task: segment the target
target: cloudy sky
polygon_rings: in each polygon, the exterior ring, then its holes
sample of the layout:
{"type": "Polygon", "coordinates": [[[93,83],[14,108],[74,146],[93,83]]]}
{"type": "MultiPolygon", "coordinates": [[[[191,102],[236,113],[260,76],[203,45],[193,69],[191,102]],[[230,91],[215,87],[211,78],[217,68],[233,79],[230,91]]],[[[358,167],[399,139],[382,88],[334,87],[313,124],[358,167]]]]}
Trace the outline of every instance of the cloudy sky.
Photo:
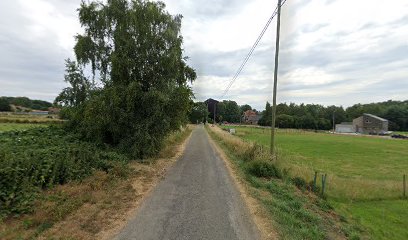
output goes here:
{"type": "MultiPolygon", "coordinates": [[[[355,103],[365,103],[389,100],[408,100],[408,1],[404,0],[288,0],[282,9],[282,31],[279,75],[278,102],[312,103],[349,106],[355,103]]],[[[15,96],[24,96],[52,101],[65,85],[63,81],[64,69],[64,58],[73,57],[74,34],[81,32],[76,10],[81,0],[1,0],[0,5],[0,95],[15,96]]],[[[184,54],[190,57],[189,63],[197,70],[198,78],[193,87],[197,100],[204,100],[210,97],[219,99],[276,6],[278,0],[165,0],[169,12],[173,14],[183,14],[184,54]]],[[[265,102],[271,100],[273,73],[276,20],[274,20],[248,63],[224,99],[234,99],[239,104],[247,103],[258,109],[264,108],[265,102]]]]}

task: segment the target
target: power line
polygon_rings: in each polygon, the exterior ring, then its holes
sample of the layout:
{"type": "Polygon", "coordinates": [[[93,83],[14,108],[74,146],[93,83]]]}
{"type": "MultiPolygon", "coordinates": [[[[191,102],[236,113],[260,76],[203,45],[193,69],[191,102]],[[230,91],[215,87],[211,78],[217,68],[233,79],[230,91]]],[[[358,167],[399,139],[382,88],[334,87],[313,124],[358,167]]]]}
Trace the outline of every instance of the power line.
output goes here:
{"type": "MultiPolygon", "coordinates": [[[[268,20],[263,29],[258,37],[247,55],[230,82],[227,87],[224,91],[220,99],[222,99],[227,93],[236,80],[243,69],[256,48],[273,19],[277,14],[278,8],[278,6],[277,6],[271,16],[268,20]]],[[[285,0],[281,3],[281,7],[282,6],[285,4],[286,0],[285,0]]]]}

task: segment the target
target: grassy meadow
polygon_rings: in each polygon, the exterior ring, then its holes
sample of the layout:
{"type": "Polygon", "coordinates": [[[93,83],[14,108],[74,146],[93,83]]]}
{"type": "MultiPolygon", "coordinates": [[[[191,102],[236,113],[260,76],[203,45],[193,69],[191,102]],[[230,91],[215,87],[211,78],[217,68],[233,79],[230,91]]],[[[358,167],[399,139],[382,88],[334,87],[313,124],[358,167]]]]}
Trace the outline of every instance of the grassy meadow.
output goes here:
{"type": "Polygon", "coordinates": [[[17,130],[25,130],[33,128],[48,126],[45,124],[39,124],[21,123],[0,123],[0,132],[12,131],[17,130]]]}
{"type": "MultiPolygon", "coordinates": [[[[313,180],[314,172],[318,170],[318,182],[322,181],[320,175],[324,173],[328,175],[327,195],[330,202],[335,206],[336,210],[364,226],[373,239],[408,239],[408,231],[406,227],[408,223],[408,201],[402,199],[402,174],[408,174],[408,141],[404,140],[362,136],[337,135],[302,131],[281,129],[277,131],[278,166],[288,169],[292,176],[299,176],[309,181],[313,180]]],[[[248,141],[255,142],[265,147],[269,147],[270,141],[270,129],[260,128],[227,126],[224,128],[236,128],[236,135],[248,141]]]]}

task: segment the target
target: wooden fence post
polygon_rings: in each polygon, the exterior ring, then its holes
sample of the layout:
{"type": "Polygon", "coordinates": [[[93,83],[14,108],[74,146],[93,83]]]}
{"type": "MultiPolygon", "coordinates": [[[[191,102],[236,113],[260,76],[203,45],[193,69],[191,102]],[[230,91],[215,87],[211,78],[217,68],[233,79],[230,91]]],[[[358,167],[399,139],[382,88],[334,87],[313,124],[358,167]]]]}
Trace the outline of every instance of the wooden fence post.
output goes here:
{"type": "Polygon", "coordinates": [[[406,174],[404,174],[403,177],[403,197],[406,198],[406,174]]]}
{"type": "Polygon", "coordinates": [[[317,191],[316,190],[317,176],[317,175],[318,174],[316,170],[315,172],[313,184],[313,192],[317,191]]]}
{"type": "Polygon", "coordinates": [[[322,196],[324,196],[325,189],[326,183],[327,174],[323,174],[325,175],[322,175],[322,196]]]}

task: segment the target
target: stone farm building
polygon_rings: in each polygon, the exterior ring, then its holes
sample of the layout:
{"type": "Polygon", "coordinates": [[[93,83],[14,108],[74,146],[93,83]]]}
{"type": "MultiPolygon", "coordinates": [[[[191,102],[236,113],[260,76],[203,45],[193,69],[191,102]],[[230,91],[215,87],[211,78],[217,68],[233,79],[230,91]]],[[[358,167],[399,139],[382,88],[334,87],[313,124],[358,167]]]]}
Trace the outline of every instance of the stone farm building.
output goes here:
{"type": "Polygon", "coordinates": [[[243,123],[247,124],[256,125],[257,125],[259,120],[260,120],[261,116],[256,112],[252,110],[248,110],[244,112],[242,117],[243,123]]]}
{"type": "Polygon", "coordinates": [[[336,132],[341,133],[351,133],[374,134],[382,134],[388,132],[388,120],[382,118],[374,115],[365,113],[361,116],[355,119],[354,119],[352,123],[345,123],[337,124],[336,127],[336,132]]]}

